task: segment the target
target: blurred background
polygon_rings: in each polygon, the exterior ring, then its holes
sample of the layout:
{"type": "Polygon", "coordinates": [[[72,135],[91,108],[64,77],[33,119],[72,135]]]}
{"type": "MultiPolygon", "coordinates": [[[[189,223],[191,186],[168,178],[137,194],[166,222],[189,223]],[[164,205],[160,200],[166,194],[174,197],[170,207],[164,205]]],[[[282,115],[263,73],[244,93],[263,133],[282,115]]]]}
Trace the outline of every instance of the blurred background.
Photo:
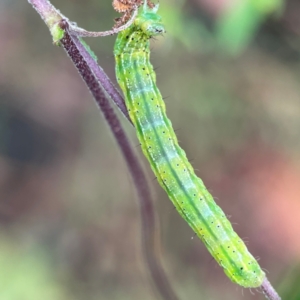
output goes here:
{"type": "MultiPolygon", "coordinates": [[[[122,156],[90,94],[62,49],[54,46],[47,28],[39,16],[26,1],[0,0],[0,296],[1,300],[138,299],[160,299],[152,286],[141,254],[140,219],[134,188],[122,156]]],[[[294,0],[160,0],[161,11],[168,33],[152,42],[152,62],[156,68],[158,85],[166,99],[167,111],[182,145],[198,174],[204,181],[218,203],[230,217],[236,231],[245,240],[252,254],[258,257],[270,280],[284,299],[300,299],[300,86],[300,1],[294,0]]],[[[232,284],[188,226],[179,216],[149,170],[149,166],[142,157],[133,128],[120,116],[136,150],[144,163],[153,192],[156,208],[160,219],[164,266],[176,291],[182,299],[264,299],[257,291],[244,290],[232,284]]],[[[88,30],[109,30],[118,14],[113,11],[110,0],[52,0],[53,4],[72,20],[88,30]]],[[[100,64],[114,81],[114,60],[112,52],[115,36],[86,40],[98,56],[100,64]]]]}

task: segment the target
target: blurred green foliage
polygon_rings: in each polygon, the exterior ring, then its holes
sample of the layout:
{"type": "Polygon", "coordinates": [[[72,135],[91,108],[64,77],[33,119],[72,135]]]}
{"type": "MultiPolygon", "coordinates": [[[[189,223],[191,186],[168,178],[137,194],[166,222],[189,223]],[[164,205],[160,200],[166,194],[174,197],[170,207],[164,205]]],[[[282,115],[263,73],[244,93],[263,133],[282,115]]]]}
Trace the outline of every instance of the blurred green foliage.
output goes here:
{"type": "Polygon", "coordinates": [[[290,269],[289,273],[288,273],[280,284],[278,289],[281,294],[283,299],[297,300],[300,299],[300,288],[299,284],[300,272],[300,266],[296,265],[290,269]]]}
{"type": "Polygon", "coordinates": [[[278,15],[283,12],[283,7],[284,3],[283,0],[246,0],[244,1],[235,1],[231,8],[225,11],[219,18],[216,24],[216,35],[219,42],[219,46],[225,50],[233,54],[238,54],[248,45],[256,34],[263,22],[272,15],[278,15]]]}
{"type": "Polygon", "coordinates": [[[202,22],[183,13],[184,9],[185,1],[178,0],[176,1],[166,1],[161,3],[161,12],[168,27],[168,33],[172,34],[177,39],[181,41],[189,50],[198,49],[202,52],[210,51],[214,48],[225,52],[228,54],[236,55],[240,53],[244,50],[255,36],[263,22],[267,20],[271,16],[279,18],[284,10],[284,0],[253,0],[233,1],[229,8],[224,10],[217,18],[213,29],[209,30],[202,22]]]}
{"type": "Polygon", "coordinates": [[[160,4],[160,12],[164,19],[167,29],[167,34],[169,34],[182,43],[189,51],[193,51],[196,49],[201,49],[201,51],[207,51],[211,50],[213,40],[211,40],[211,34],[201,21],[194,19],[183,13],[185,1],[178,0],[176,1],[165,1],[160,4]]]}
{"type": "Polygon", "coordinates": [[[2,300],[38,300],[42,299],[47,300],[59,300],[68,299],[67,295],[62,285],[56,279],[48,257],[36,248],[26,250],[19,247],[15,240],[11,240],[2,233],[0,237],[1,242],[0,251],[0,295],[2,300]]]}

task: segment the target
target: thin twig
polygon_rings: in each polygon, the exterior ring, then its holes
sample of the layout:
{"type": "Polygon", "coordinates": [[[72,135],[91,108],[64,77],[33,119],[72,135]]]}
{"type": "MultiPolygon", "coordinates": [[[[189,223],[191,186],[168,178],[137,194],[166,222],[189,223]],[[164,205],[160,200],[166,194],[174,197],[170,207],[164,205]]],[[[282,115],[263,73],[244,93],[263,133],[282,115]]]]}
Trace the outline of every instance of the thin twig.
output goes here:
{"type": "Polygon", "coordinates": [[[59,22],[64,16],[48,1],[50,0],[28,0],[28,1],[38,13],[42,18],[49,28],[56,22],[59,22]],[[52,22],[50,21],[53,20],[52,22]]]}
{"type": "Polygon", "coordinates": [[[133,11],[133,13],[129,21],[125,24],[116,28],[111,29],[111,30],[100,32],[94,32],[83,29],[72,24],[69,25],[69,32],[73,35],[74,35],[82,37],[100,37],[112,35],[116,34],[126,29],[133,24],[138,12],[138,7],[136,7],[133,11]]]}
{"type": "Polygon", "coordinates": [[[281,300],[280,296],[278,294],[271,284],[267,278],[266,276],[260,288],[265,296],[268,300],[281,300]]]}

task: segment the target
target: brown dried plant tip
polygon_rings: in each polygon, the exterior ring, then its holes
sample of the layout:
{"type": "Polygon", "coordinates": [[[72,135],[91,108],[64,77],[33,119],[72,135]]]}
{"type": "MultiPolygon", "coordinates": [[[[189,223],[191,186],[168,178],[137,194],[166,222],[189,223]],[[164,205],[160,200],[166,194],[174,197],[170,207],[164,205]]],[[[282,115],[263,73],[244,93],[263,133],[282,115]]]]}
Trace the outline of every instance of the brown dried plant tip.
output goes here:
{"type": "Polygon", "coordinates": [[[116,11],[121,13],[124,12],[125,12],[132,9],[132,4],[127,1],[117,0],[113,0],[113,6],[116,11]]]}
{"type": "Polygon", "coordinates": [[[153,8],[154,4],[149,0],[113,0],[112,4],[115,10],[120,13],[124,14],[120,17],[115,19],[115,23],[114,28],[117,28],[126,23],[130,18],[132,14],[133,10],[134,10],[139,7],[145,2],[143,1],[147,1],[147,5],[151,8],[153,8]]]}

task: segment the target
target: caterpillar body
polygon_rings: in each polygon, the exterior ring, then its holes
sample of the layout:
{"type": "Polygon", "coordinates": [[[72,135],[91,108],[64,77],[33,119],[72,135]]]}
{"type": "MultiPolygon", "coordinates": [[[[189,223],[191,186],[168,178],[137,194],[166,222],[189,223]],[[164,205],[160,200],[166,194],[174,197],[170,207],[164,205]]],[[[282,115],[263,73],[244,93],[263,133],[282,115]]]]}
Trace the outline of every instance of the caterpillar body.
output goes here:
{"type": "Polygon", "coordinates": [[[244,287],[259,287],[265,278],[265,274],[261,269],[258,263],[248,250],[244,243],[232,228],[231,224],[220,207],[215,202],[200,178],[197,177],[183,150],[179,145],[170,120],[166,116],[165,104],[156,85],[156,76],[150,61],[149,39],[154,36],[165,32],[161,18],[157,13],[158,5],[153,8],[149,8],[146,0],[144,5],[140,10],[133,24],[128,28],[118,34],[114,49],[116,64],[116,72],[117,80],[124,94],[127,108],[131,119],[136,129],[137,135],[142,147],[142,151],[148,160],[159,183],[166,192],[179,213],[203,242],[208,250],[232,281],[244,287]]]}

